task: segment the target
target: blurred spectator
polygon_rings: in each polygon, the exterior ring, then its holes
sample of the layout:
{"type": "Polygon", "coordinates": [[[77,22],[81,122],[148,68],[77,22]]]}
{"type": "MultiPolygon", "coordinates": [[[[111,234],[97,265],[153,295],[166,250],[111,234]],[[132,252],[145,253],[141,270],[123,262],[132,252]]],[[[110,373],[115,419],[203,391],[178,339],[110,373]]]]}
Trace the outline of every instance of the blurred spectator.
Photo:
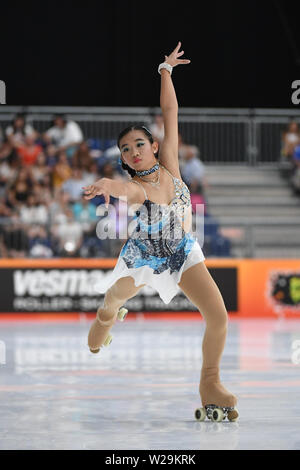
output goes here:
{"type": "Polygon", "coordinates": [[[18,173],[20,163],[19,161],[19,157],[13,152],[5,159],[0,164],[0,195],[5,193],[6,187],[9,184],[11,184],[16,180],[18,173]]]}
{"type": "MultiPolygon", "coordinates": [[[[100,170],[100,176],[97,177],[100,178],[107,178],[116,180],[125,181],[127,180],[127,178],[124,174],[120,175],[114,168],[111,162],[109,161],[105,161],[101,167],[100,170]]],[[[110,196],[110,202],[111,204],[115,204],[118,200],[118,198],[114,198],[113,196],[110,196]]],[[[104,198],[102,195],[101,197],[104,204],[104,198]]],[[[98,206],[98,201],[97,204],[98,206]]]]}
{"type": "Polygon", "coordinates": [[[83,175],[84,185],[85,186],[89,185],[93,183],[98,179],[100,178],[99,172],[98,170],[98,166],[97,162],[93,161],[89,167],[88,170],[83,171],[83,175]]]}
{"type": "Polygon", "coordinates": [[[194,185],[193,187],[189,188],[190,190],[191,199],[192,211],[194,213],[196,213],[197,205],[203,205],[203,214],[206,216],[208,214],[207,209],[206,200],[203,194],[203,189],[201,184],[197,185],[199,186],[194,185]]]}
{"type": "Polygon", "coordinates": [[[50,144],[51,145],[46,145],[45,150],[45,152],[47,160],[47,165],[51,168],[52,168],[56,165],[57,161],[58,156],[59,158],[59,153],[54,145],[50,144]]]}
{"type": "Polygon", "coordinates": [[[99,139],[90,138],[86,141],[89,148],[89,151],[91,156],[96,159],[100,157],[102,155],[103,151],[101,147],[101,140],[99,139]]]}
{"type": "Polygon", "coordinates": [[[61,189],[57,192],[56,198],[57,199],[53,200],[49,206],[49,215],[50,223],[63,223],[66,219],[66,213],[70,208],[70,198],[69,194],[61,189]]]}
{"type": "Polygon", "coordinates": [[[0,161],[3,161],[11,155],[16,153],[14,148],[12,147],[7,138],[6,138],[2,144],[0,144],[0,161]]]}
{"type": "Polygon", "coordinates": [[[68,157],[72,157],[78,146],[83,140],[83,135],[81,130],[79,126],[76,122],[71,120],[67,120],[64,115],[56,115],[53,122],[53,126],[47,130],[45,134],[43,135],[43,139],[49,144],[53,144],[56,148],[57,151],[66,151],[68,157]]]}
{"type": "Polygon", "coordinates": [[[119,178],[119,176],[115,174],[115,172],[111,162],[107,161],[102,164],[100,172],[101,174],[101,178],[109,178],[113,179],[116,178],[114,177],[119,178]]]}
{"type": "Polygon", "coordinates": [[[109,161],[105,161],[101,167],[100,168],[100,178],[108,178],[122,181],[126,181],[127,179],[128,178],[124,175],[123,174],[121,175],[117,172],[116,172],[114,167],[112,163],[109,161]]]}
{"type": "Polygon", "coordinates": [[[294,165],[293,173],[291,177],[291,179],[292,185],[295,191],[295,192],[300,193],[300,144],[295,147],[293,155],[293,167],[294,165]]]}
{"type": "Polygon", "coordinates": [[[23,258],[27,256],[29,247],[29,242],[27,234],[17,216],[11,216],[11,222],[9,225],[5,225],[4,228],[2,240],[2,257],[23,258]]]}
{"type": "Polygon", "coordinates": [[[150,124],[149,129],[155,141],[158,141],[159,145],[163,140],[164,136],[164,123],[162,114],[156,114],[154,117],[153,122],[150,124]]]}
{"type": "Polygon", "coordinates": [[[89,171],[89,169],[94,160],[93,159],[90,153],[90,151],[87,142],[83,141],[79,145],[73,156],[72,161],[72,166],[85,171],[89,171]]]}
{"type": "Polygon", "coordinates": [[[203,163],[199,157],[199,151],[198,147],[184,143],[181,135],[179,133],[179,162],[181,174],[184,181],[189,187],[190,191],[195,192],[200,184],[203,189],[207,185],[205,177],[205,167],[203,163]]]}
{"type": "Polygon", "coordinates": [[[50,176],[51,172],[51,168],[47,165],[47,160],[44,152],[40,152],[37,158],[36,163],[36,164],[32,166],[31,170],[31,174],[32,174],[34,180],[39,183],[46,183],[46,185],[49,181],[50,176]]]}
{"type": "Polygon", "coordinates": [[[294,121],[291,121],[287,127],[287,131],[283,132],[282,139],[282,155],[290,161],[292,161],[295,148],[300,142],[300,133],[298,124],[294,121]]]}
{"type": "Polygon", "coordinates": [[[293,155],[293,160],[295,167],[299,168],[300,166],[300,142],[299,140],[299,144],[295,147],[293,155]]]}
{"type": "Polygon", "coordinates": [[[35,143],[35,139],[33,135],[26,135],[24,139],[24,142],[19,144],[17,148],[17,152],[20,157],[22,165],[32,165],[36,163],[38,157],[41,153],[42,151],[42,147],[38,144],[35,143]]]}
{"type": "Polygon", "coordinates": [[[10,207],[6,204],[6,200],[4,196],[0,197],[0,221],[9,217],[12,215],[12,211],[10,207]]]}
{"type": "Polygon", "coordinates": [[[69,194],[71,202],[75,202],[82,198],[83,188],[85,185],[85,181],[83,176],[83,172],[77,168],[72,168],[72,171],[71,178],[66,181],[62,186],[62,189],[69,194]]]}
{"type": "Polygon", "coordinates": [[[103,152],[101,156],[98,160],[99,164],[99,166],[102,166],[106,161],[115,162],[120,155],[120,151],[117,145],[117,143],[114,143],[114,144],[110,146],[103,152]]]}
{"type": "Polygon", "coordinates": [[[57,163],[54,165],[53,170],[52,177],[52,181],[55,193],[56,193],[56,191],[60,189],[65,181],[66,181],[71,177],[72,171],[67,159],[66,153],[64,151],[60,151],[58,155],[57,163]]]}
{"type": "Polygon", "coordinates": [[[26,204],[28,196],[31,191],[33,184],[33,182],[31,178],[27,168],[21,168],[14,182],[11,187],[12,193],[12,198],[13,202],[17,207],[21,204],[26,204]]]}
{"type": "Polygon", "coordinates": [[[84,231],[90,231],[92,227],[94,227],[96,222],[99,220],[96,214],[96,209],[95,205],[88,200],[83,199],[73,204],[72,210],[74,216],[74,220],[81,223],[84,231]]]}
{"type": "Polygon", "coordinates": [[[5,195],[3,196],[5,201],[5,205],[10,209],[12,214],[18,214],[18,209],[19,209],[15,201],[14,192],[14,191],[12,188],[8,187],[7,188],[5,195]]]}
{"type": "Polygon", "coordinates": [[[46,224],[48,217],[48,211],[46,205],[40,204],[35,194],[31,193],[28,196],[26,206],[25,205],[20,208],[20,221],[26,225],[37,224],[46,224]]]}
{"type": "Polygon", "coordinates": [[[178,153],[180,172],[182,172],[186,162],[186,154],[189,153],[193,152],[193,156],[194,154],[198,155],[198,151],[197,146],[194,150],[192,146],[185,143],[182,134],[178,133],[178,153]]]}
{"type": "Polygon", "coordinates": [[[36,258],[50,258],[54,255],[51,245],[51,241],[49,236],[45,228],[46,227],[35,225],[28,230],[29,246],[29,256],[36,258]]]}
{"type": "Polygon", "coordinates": [[[38,136],[37,132],[30,124],[26,123],[24,114],[17,114],[10,125],[6,128],[5,133],[7,137],[8,141],[12,147],[18,147],[24,144],[26,136],[32,136],[34,141],[38,136]]]}
{"type": "Polygon", "coordinates": [[[45,181],[41,183],[35,181],[33,184],[31,192],[34,194],[38,203],[44,205],[48,208],[49,208],[49,206],[53,200],[53,192],[49,184],[45,181]]]}
{"type": "Polygon", "coordinates": [[[57,254],[60,256],[78,256],[83,238],[83,229],[80,223],[74,220],[72,210],[67,208],[65,211],[65,220],[61,223],[56,224],[51,228],[52,233],[57,240],[57,254]]]}

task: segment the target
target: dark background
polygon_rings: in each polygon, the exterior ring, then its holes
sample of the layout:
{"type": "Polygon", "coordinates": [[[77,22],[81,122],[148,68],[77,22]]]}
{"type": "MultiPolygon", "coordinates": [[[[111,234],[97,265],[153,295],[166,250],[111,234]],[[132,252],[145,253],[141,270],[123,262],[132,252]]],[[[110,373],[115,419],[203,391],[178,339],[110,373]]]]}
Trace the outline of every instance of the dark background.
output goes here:
{"type": "Polygon", "coordinates": [[[277,0],[245,1],[160,1],[112,0],[93,2],[72,2],[54,1],[50,2],[1,4],[1,64],[0,79],[6,82],[6,100],[8,105],[159,106],[159,90],[160,82],[156,67],[175,47],[179,39],[185,52],[184,57],[191,59],[191,64],[174,68],[172,77],[176,88],[179,105],[183,107],[297,107],[291,103],[291,82],[300,78],[300,46],[299,9],[294,2],[277,0]]]}

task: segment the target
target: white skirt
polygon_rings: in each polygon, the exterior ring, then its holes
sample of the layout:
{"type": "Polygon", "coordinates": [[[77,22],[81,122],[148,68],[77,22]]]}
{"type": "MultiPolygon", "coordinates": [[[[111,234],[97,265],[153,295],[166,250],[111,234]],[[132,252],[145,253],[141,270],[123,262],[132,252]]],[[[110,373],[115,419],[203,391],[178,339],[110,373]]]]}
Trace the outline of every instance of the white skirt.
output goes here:
{"type": "Polygon", "coordinates": [[[137,287],[143,284],[151,287],[158,292],[159,296],[165,304],[168,304],[180,290],[177,284],[180,282],[182,274],[184,271],[198,263],[203,262],[205,258],[201,248],[197,240],[196,240],[186,258],[179,271],[175,271],[170,274],[170,269],[164,271],[158,274],[154,274],[153,270],[150,266],[146,265],[136,268],[128,268],[125,262],[120,255],[113,270],[106,278],[95,284],[94,288],[97,293],[104,293],[120,278],[129,276],[133,277],[135,285],[137,287]]]}

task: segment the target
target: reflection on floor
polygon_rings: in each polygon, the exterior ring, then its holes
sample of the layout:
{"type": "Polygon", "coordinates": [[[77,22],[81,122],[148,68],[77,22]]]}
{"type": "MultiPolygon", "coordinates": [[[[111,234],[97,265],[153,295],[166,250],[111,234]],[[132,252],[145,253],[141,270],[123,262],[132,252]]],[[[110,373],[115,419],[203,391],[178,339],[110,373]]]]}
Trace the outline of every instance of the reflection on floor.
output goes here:
{"type": "Polygon", "coordinates": [[[230,319],[228,337],[223,357],[221,378],[225,386],[238,396],[239,422],[233,423],[196,422],[194,418],[194,409],[200,405],[198,387],[201,364],[201,346],[205,325],[203,321],[146,321],[141,318],[116,324],[112,331],[114,341],[98,355],[90,354],[86,344],[90,321],[61,324],[42,324],[25,322],[0,324],[0,449],[223,449],[300,449],[300,320],[230,319]]]}

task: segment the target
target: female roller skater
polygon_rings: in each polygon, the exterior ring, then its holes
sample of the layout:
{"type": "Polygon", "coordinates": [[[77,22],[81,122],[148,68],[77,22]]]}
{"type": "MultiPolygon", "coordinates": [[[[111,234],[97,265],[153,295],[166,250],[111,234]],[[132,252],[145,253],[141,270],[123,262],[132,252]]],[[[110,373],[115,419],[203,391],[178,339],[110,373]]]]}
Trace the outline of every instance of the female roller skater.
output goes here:
{"type": "Polygon", "coordinates": [[[215,421],[220,421],[226,417],[233,421],[237,419],[238,413],[236,409],[237,398],[223,387],[220,381],[220,363],[227,332],[228,316],[221,293],[206,267],[204,255],[198,242],[191,233],[191,204],[189,190],[180,175],[178,157],[178,104],[171,76],[173,67],[183,64],[189,64],[190,60],[180,59],[184,52],[180,52],[181,42],[159,67],[161,78],[160,104],[164,122],[164,138],[159,148],[148,129],[143,126],[131,126],[122,131],[118,139],[122,168],[128,172],[132,179],[125,182],[103,178],[91,185],[84,188],[84,197],[89,200],[97,195],[103,195],[108,206],[110,194],[117,199],[125,197],[129,206],[134,205],[139,208],[135,213],[136,226],[122,247],[116,266],[109,277],[97,287],[98,292],[105,293],[103,306],[99,307],[96,317],[89,331],[88,342],[91,351],[97,353],[103,345],[109,344],[111,337],[108,333],[118,317],[122,320],[127,310],[121,307],[129,299],[135,296],[143,286],[148,285],[154,288],[166,304],[178,293],[178,286],[193,304],[198,308],[205,320],[206,327],[202,345],[203,359],[199,389],[203,408],[197,409],[195,413],[196,419],[203,420],[207,416],[215,421]]]}

